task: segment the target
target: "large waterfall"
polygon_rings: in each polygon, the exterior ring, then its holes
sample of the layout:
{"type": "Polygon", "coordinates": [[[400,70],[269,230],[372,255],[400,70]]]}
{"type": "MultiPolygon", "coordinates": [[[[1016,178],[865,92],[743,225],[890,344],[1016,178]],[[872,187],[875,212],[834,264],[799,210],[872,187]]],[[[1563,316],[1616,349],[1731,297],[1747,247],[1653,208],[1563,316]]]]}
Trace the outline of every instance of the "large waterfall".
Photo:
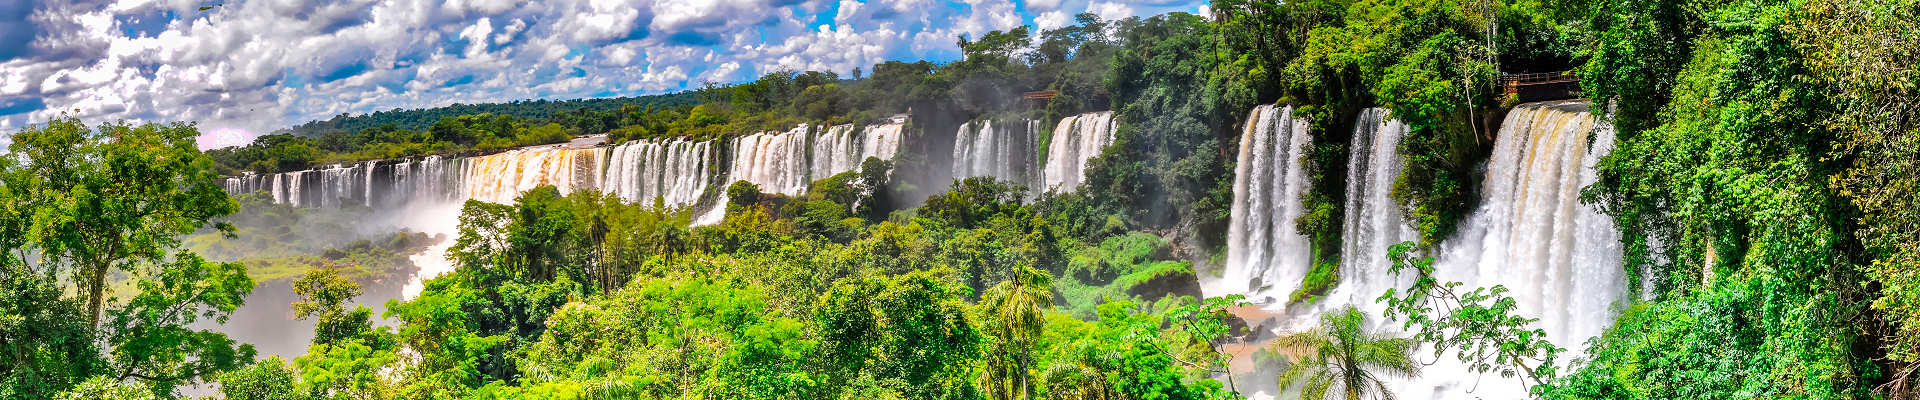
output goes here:
{"type": "Polygon", "coordinates": [[[1221,278],[1210,284],[1210,293],[1240,293],[1255,301],[1282,300],[1295,289],[1311,266],[1309,240],[1294,229],[1294,222],[1303,212],[1301,195],[1306,189],[1306,178],[1300,159],[1308,148],[1310,140],[1306,120],[1293,117],[1291,108],[1268,105],[1255,108],[1247,120],[1239,146],[1228,236],[1227,262],[1221,278]]]}
{"type": "Polygon", "coordinates": [[[1052,132],[1045,165],[1042,190],[1068,191],[1078,187],[1082,182],[1087,162],[1113,141],[1114,119],[1111,110],[1077,115],[1063,118],[1052,132]]]}
{"type": "Polygon", "coordinates": [[[630,201],[647,202],[657,198],[674,207],[697,205],[731,179],[752,181],[771,192],[798,194],[812,181],[855,169],[869,156],[890,160],[898,153],[904,115],[861,128],[851,125],[839,125],[815,132],[805,125],[785,132],[765,132],[732,139],[731,162],[722,159],[713,142],[678,139],[653,139],[632,141],[614,146],[601,146],[597,140],[523,148],[484,156],[449,158],[437,155],[396,161],[371,161],[326,166],[318,169],[265,174],[246,173],[224,179],[224,187],[232,194],[266,192],[274,202],[306,207],[337,207],[347,205],[389,208],[419,203],[453,205],[468,199],[507,203],[520,193],[541,185],[554,185],[563,192],[595,188],[630,201]]]}
{"type": "Polygon", "coordinates": [[[495,203],[509,203],[521,193],[543,185],[553,185],[563,194],[576,190],[598,188],[599,172],[606,155],[601,149],[593,148],[578,149],[570,148],[534,148],[513,150],[501,153],[465,159],[461,178],[457,180],[460,184],[461,197],[495,203]]]}
{"type": "Polygon", "coordinates": [[[1038,121],[1025,120],[1009,123],[983,119],[962,124],[957,130],[953,152],[953,178],[958,179],[973,177],[992,177],[1024,187],[1032,186],[1037,179],[1036,162],[1038,121]]]}
{"type": "Polygon", "coordinates": [[[1506,285],[1524,313],[1538,317],[1555,344],[1578,350],[1586,338],[1600,334],[1613,321],[1615,303],[1627,299],[1619,243],[1621,235],[1611,219],[1579,201],[1579,190],[1596,182],[1595,163],[1613,147],[1613,131],[1609,125],[1597,125],[1585,102],[1532,103],[1515,108],[1504,120],[1486,174],[1481,208],[1467,218],[1454,239],[1444,244],[1438,263],[1448,279],[1476,283],[1480,286],[1506,285]]]}

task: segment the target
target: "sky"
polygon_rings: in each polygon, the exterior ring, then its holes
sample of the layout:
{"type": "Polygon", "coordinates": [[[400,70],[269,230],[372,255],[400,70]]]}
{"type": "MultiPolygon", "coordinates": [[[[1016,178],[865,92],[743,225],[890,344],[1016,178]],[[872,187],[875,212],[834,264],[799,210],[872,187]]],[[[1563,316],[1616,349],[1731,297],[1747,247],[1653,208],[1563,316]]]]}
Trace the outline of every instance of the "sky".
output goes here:
{"type": "Polygon", "coordinates": [[[886,60],[952,61],[960,56],[955,37],[1029,25],[1043,29],[1067,25],[1075,14],[1089,11],[1107,20],[1177,11],[1206,14],[1205,0],[1032,0],[1011,2],[967,0],[325,0],[0,0],[0,133],[65,115],[93,123],[118,120],[145,122],[195,121],[202,132],[202,148],[244,144],[253,136],[312,120],[383,110],[532,99],[570,99],[654,94],[697,88],[704,82],[735,83],[778,70],[825,70],[844,75],[886,60]]]}

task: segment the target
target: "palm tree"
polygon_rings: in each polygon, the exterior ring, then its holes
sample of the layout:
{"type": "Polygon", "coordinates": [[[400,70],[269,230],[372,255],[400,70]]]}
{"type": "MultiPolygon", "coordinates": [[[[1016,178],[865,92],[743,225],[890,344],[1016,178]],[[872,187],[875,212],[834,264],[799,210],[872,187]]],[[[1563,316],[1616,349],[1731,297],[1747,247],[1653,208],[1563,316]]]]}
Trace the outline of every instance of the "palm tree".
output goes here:
{"type": "Polygon", "coordinates": [[[1031,362],[1031,347],[1044,326],[1046,311],[1052,307],[1053,296],[1050,287],[1049,275],[1026,266],[1019,266],[1011,279],[1002,282],[987,290],[980,304],[982,308],[996,322],[988,329],[1000,339],[995,344],[997,357],[990,361],[988,381],[990,389],[997,399],[1029,398],[1032,390],[1028,372],[1031,362]]]}
{"type": "Polygon", "coordinates": [[[1364,327],[1365,314],[1351,306],[1322,316],[1321,325],[1314,329],[1277,338],[1272,346],[1274,350],[1297,359],[1279,378],[1280,389],[1285,390],[1299,383],[1303,399],[1334,399],[1357,400],[1365,398],[1394,399],[1381,376],[1404,378],[1417,377],[1420,371],[1411,354],[1417,343],[1412,340],[1367,332],[1364,327]]]}

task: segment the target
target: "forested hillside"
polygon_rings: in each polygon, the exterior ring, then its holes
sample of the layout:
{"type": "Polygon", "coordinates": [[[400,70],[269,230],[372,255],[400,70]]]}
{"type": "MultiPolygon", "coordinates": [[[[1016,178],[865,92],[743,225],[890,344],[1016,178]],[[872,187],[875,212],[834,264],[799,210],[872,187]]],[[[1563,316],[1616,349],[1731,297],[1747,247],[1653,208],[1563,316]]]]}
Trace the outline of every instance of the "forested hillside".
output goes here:
{"type": "Polygon", "coordinates": [[[497,399],[1164,399],[1474,397],[1579,399],[1920,398],[1920,40],[1920,2],[1905,0],[1692,1],[1214,0],[1205,15],[1178,13],[1106,21],[1089,12],[1054,30],[1022,26],[954,38],[963,58],[946,63],[889,61],[851,72],[779,71],[748,81],[650,97],[454,106],[319,120],[239,147],[198,151],[191,123],[128,125],[61,119],[15,132],[0,174],[0,399],[497,399]],[[304,351],[267,355],[223,330],[264,282],[290,283],[292,317],[314,326],[304,351]],[[1521,104],[1512,76],[1540,72],[1578,83],[1563,101],[1521,104]],[[354,305],[375,280],[409,276],[406,296],[373,306],[354,305]],[[223,178],[272,176],[271,191],[228,194],[223,178]],[[1011,176],[965,172],[961,163],[1028,163],[1011,176]],[[1061,142],[1092,149],[1070,169],[1060,164],[1061,142]],[[529,148],[603,133],[609,144],[529,148]],[[313,186],[331,201],[299,204],[313,186]],[[422,192],[375,196],[403,183],[422,192]],[[1063,168],[1074,184],[1048,186],[1063,168]]]}

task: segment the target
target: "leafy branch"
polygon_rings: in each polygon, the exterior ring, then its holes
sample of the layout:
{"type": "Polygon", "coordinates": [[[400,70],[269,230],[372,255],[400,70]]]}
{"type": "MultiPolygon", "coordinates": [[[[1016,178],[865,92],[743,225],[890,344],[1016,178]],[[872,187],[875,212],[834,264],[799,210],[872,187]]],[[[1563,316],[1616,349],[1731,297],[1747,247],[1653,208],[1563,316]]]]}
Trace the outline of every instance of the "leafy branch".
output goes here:
{"type": "Polygon", "coordinates": [[[1442,282],[1433,276],[1432,257],[1418,257],[1412,254],[1416,246],[1414,242],[1403,242],[1390,247],[1389,258],[1394,261],[1388,273],[1397,275],[1409,269],[1418,275],[1413,284],[1403,290],[1391,288],[1377,300],[1389,304],[1385,313],[1387,320],[1404,319],[1403,327],[1413,333],[1413,340],[1432,344],[1435,358],[1452,349],[1470,371],[1479,374],[1493,372],[1504,378],[1523,377],[1521,384],[1529,391],[1553,380],[1557,373],[1556,357],[1565,350],[1548,341],[1544,330],[1532,327],[1538,320],[1518,315],[1516,302],[1503,285],[1462,291],[1462,282],[1442,282]]]}

